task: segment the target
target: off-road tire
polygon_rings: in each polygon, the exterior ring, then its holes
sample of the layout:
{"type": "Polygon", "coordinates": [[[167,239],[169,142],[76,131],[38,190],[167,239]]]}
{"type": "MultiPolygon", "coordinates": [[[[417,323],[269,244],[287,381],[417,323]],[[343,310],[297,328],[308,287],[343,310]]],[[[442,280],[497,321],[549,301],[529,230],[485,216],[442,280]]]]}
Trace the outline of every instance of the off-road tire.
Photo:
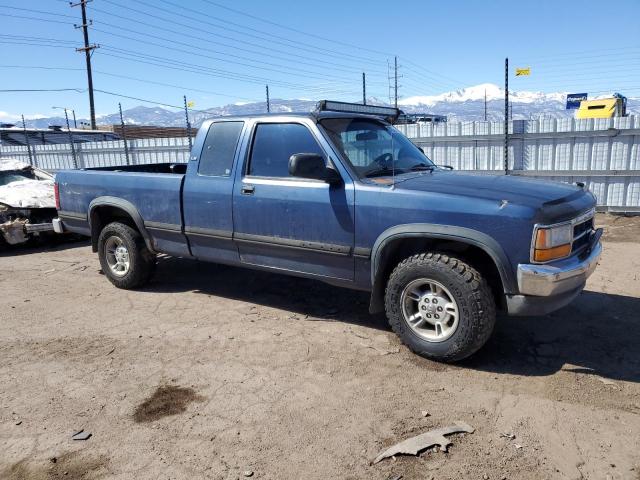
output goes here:
{"type": "Polygon", "coordinates": [[[393,330],[412,351],[424,357],[443,362],[455,362],[470,356],[482,347],[490,337],[495,324],[495,302],[490,288],[486,281],[474,268],[457,258],[441,253],[423,253],[405,259],[394,269],[388,280],[385,295],[385,309],[388,320],[393,330]],[[404,289],[410,282],[420,278],[427,278],[443,284],[452,294],[458,306],[459,317],[458,326],[452,336],[441,342],[431,342],[421,337],[409,326],[402,312],[401,297],[404,289]]]}
{"type": "Polygon", "coordinates": [[[100,233],[98,241],[98,253],[101,267],[103,272],[112,284],[121,289],[133,289],[138,288],[148,283],[155,271],[156,261],[155,255],[149,251],[141,234],[135,229],[125,224],[118,222],[112,222],[104,227],[100,233]],[[114,275],[107,261],[106,256],[105,245],[108,239],[113,236],[117,236],[122,240],[128,249],[130,266],[128,272],[123,276],[114,275]]]}

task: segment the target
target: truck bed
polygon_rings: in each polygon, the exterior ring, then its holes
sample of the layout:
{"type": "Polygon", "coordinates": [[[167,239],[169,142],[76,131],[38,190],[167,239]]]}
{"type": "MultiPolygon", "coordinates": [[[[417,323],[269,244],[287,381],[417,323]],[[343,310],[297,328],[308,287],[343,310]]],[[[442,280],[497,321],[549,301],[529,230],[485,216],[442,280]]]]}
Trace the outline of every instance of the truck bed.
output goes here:
{"type": "Polygon", "coordinates": [[[185,175],[179,172],[180,168],[175,168],[173,164],[153,164],[118,167],[105,167],[94,169],[60,171],[56,177],[59,188],[61,209],[59,215],[72,231],[89,235],[91,231],[90,227],[92,207],[97,204],[108,205],[121,208],[139,215],[138,219],[149,233],[155,246],[161,251],[170,252],[176,255],[189,255],[186,238],[183,234],[182,207],[182,191],[185,175]]]}

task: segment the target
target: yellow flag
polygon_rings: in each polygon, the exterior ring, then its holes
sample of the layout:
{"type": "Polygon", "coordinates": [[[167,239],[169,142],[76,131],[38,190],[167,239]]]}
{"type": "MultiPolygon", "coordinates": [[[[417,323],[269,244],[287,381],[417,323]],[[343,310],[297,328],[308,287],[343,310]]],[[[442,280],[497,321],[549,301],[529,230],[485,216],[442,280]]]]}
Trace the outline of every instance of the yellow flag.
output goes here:
{"type": "Polygon", "coordinates": [[[528,76],[530,75],[531,71],[530,67],[525,67],[527,68],[516,68],[516,76],[528,76]]]}
{"type": "Polygon", "coordinates": [[[191,101],[187,102],[187,107],[189,108],[193,108],[195,106],[195,102],[194,101],[191,101]]]}

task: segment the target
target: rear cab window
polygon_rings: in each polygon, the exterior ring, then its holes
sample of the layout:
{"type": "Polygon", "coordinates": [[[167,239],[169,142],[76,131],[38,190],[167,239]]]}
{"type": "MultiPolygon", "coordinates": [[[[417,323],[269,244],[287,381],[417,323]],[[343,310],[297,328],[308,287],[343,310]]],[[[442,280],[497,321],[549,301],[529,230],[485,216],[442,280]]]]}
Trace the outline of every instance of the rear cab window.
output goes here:
{"type": "Polygon", "coordinates": [[[209,128],[200,157],[198,168],[199,175],[214,176],[220,176],[227,177],[231,175],[236,149],[244,124],[242,121],[226,121],[213,123],[209,128]]]}
{"type": "Polygon", "coordinates": [[[326,157],[314,136],[306,126],[298,123],[262,123],[256,125],[247,173],[249,176],[282,178],[290,176],[288,169],[289,159],[293,154],[306,153],[313,153],[326,157]]]}

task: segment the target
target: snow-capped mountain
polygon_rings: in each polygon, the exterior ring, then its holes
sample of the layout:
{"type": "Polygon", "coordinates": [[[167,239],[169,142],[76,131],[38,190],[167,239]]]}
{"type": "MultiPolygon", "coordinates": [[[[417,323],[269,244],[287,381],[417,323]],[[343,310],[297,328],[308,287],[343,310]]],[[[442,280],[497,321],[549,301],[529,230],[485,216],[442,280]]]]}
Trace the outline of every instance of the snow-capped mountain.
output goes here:
{"type": "MultiPolygon", "coordinates": [[[[442,102],[453,103],[458,103],[470,101],[480,101],[484,102],[485,94],[487,101],[501,100],[504,101],[504,89],[494,84],[488,83],[478,85],[433,96],[418,96],[408,97],[399,101],[399,104],[410,106],[422,106],[433,107],[442,102]]],[[[514,91],[510,90],[510,101],[517,103],[522,103],[526,104],[548,102],[558,102],[563,103],[566,99],[566,93],[554,93],[546,94],[542,92],[514,91]]]]}
{"type": "MultiPolygon", "coordinates": [[[[492,120],[500,120],[504,118],[504,89],[494,84],[487,83],[431,96],[415,96],[403,98],[399,102],[399,107],[408,113],[428,113],[446,115],[450,121],[463,121],[482,120],[484,116],[485,91],[487,102],[487,119],[492,120]]],[[[566,92],[548,93],[510,90],[510,99],[513,119],[522,119],[537,118],[541,116],[563,117],[575,115],[573,110],[565,110],[566,92]]],[[[127,124],[166,126],[185,126],[184,111],[155,107],[138,106],[124,111],[123,115],[127,124]]],[[[266,112],[266,102],[245,103],[239,102],[233,104],[190,112],[190,119],[193,126],[198,127],[205,119],[217,116],[242,115],[266,112]]],[[[272,99],[270,103],[271,112],[304,112],[313,110],[317,102],[315,100],[301,99],[292,100],[272,99]]],[[[27,125],[38,128],[45,128],[50,125],[64,125],[64,117],[53,117],[28,120],[27,125]]],[[[98,124],[120,124],[119,113],[98,116],[97,120],[98,124]]],[[[629,113],[640,114],[640,98],[629,98],[627,109],[629,113]]],[[[368,104],[382,105],[386,102],[376,98],[369,98],[368,104]]]]}

